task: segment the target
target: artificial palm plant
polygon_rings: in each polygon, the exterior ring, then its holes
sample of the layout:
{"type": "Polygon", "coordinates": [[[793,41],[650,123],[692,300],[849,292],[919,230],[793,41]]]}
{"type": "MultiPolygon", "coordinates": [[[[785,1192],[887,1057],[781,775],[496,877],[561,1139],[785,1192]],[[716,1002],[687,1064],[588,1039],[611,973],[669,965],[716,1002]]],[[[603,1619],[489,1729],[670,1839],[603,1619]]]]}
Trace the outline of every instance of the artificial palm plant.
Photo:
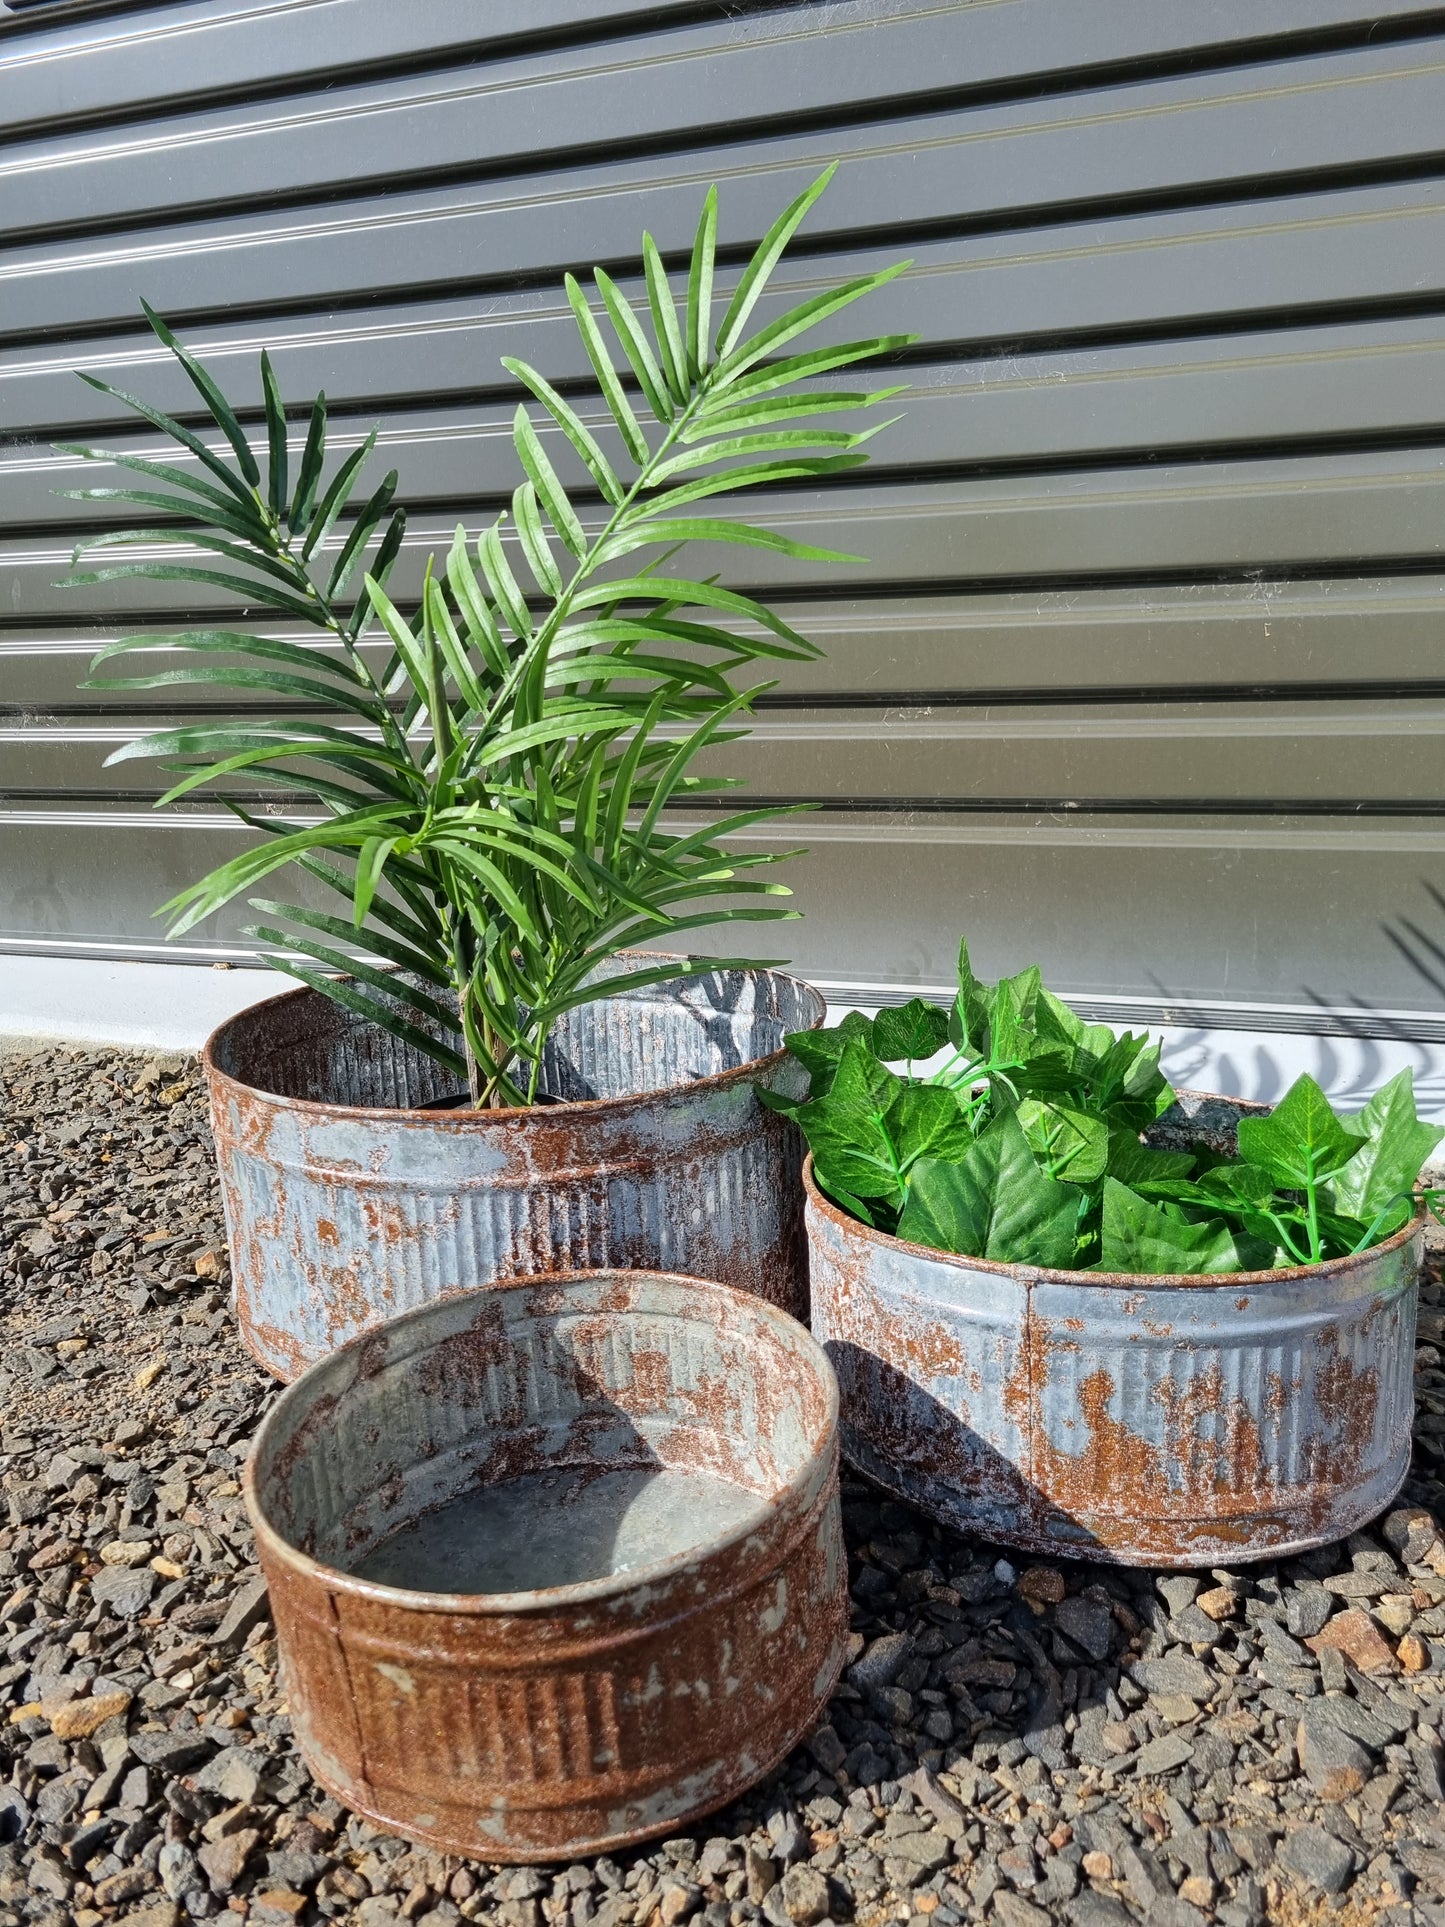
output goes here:
{"type": "Polygon", "coordinates": [[[258,816],[242,795],[220,798],[263,839],[165,904],[174,937],[292,863],[348,901],[349,915],[251,895],[268,961],[466,1077],[475,1105],[506,1106],[535,1100],[547,1034],[565,1011],[605,991],[676,977],[679,965],[618,966],[618,953],[700,925],[786,917],[784,885],[759,877],[780,855],[724,847],[774,811],[746,809],[688,831],[667,829],[665,812],[734,786],[693,768],[703,751],[736,738],[759,687],[738,688],[736,674],[764,661],[814,657],[816,648],[763,602],[674,572],[670,558],[689,540],[746,545],[816,562],[852,560],[750,523],[695,512],[705,499],[831,474],[860,464],[869,434],[835,422],[899,392],[810,387],[816,378],[906,345],[898,335],[797,351],[798,338],[897,274],[899,266],[816,293],[745,336],[744,330],[784,249],[831,177],[831,168],[787,208],[761,241],[713,327],[717,190],[705,198],[681,302],[651,235],[643,235],[646,317],[599,268],[594,285],[621,356],[621,373],[592,302],[570,275],[566,292],[612,423],[600,438],[535,368],[504,359],[587,471],[585,504],[560,479],[561,444],[519,404],[512,433],[523,476],[510,504],[474,544],[459,527],[443,565],[429,558],[414,608],[404,613],[386,589],[405,542],[394,472],[369,491],[360,480],[376,431],[327,475],[327,404],[318,395],[293,473],[286,412],[268,356],[260,357],[266,448],[258,454],[216,382],[148,307],[149,324],[182,365],[229,448],[229,456],[152,406],[86,375],[188,451],[198,469],[92,449],[69,450],[132,470],[144,484],[73,492],[177,515],[179,521],[103,535],[84,545],[183,543],[197,558],[127,560],[71,576],[76,583],[144,575],[231,594],[319,632],[307,641],[219,627],[121,639],[94,662],[162,648],[190,657],[187,665],[90,684],[135,691],[183,683],[265,693],[281,706],[274,719],[200,722],[138,737],[109,759],[158,758],[178,777],[159,804],[257,770],[312,812],[303,822],[258,816]],[[625,384],[629,372],[658,427],[646,428],[625,384]],[[339,714],[335,724],[286,714],[300,705],[339,714]]]}

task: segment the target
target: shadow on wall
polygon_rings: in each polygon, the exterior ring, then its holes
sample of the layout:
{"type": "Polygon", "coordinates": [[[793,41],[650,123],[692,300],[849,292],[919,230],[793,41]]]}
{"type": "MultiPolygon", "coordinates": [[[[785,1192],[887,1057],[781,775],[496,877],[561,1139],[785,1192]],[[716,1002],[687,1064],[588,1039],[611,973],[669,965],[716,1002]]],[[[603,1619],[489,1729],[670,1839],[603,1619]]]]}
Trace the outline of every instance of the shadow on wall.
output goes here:
{"type": "Polygon", "coordinates": [[[1307,986],[1304,994],[1318,1010],[1318,1027],[1293,1033],[1182,1027],[1164,1030],[1163,1069],[1173,1083],[1268,1103],[1276,1101],[1302,1072],[1311,1075],[1337,1104],[1362,1106],[1383,1083],[1406,1067],[1412,1069],[1420,1115],[1445,1122],[1445,893],[1428,883],[1423,885],[1440,925],[1436,935],[1421,921],[1404,916],[1382,923],[1382,933],[1430,995],[1419,1014],[1382,1010],[1355,996],[1346,1010],[1307,986]]]}

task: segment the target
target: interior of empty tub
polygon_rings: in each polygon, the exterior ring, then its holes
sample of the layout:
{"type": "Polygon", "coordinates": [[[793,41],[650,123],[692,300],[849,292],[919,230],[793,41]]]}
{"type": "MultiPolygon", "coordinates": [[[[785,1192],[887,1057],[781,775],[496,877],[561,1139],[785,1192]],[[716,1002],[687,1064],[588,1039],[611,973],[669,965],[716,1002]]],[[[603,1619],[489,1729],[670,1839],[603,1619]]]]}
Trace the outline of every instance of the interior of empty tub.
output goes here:
{"type": "Polygon", "coordinates": [[[512,1595],[635,1575],[743,1533],[808,1473],[832,1439],[834,1393],[829,1369],[806,1334],[739,1293],[651,1274],[603,1275],[466,1294],[409,1315],[323,1362],[285,1392],[259,1437],[253,1474],[256,1505],[279,1538],[326,1568],[393,1587],[432,1594],[512,1595]]]}

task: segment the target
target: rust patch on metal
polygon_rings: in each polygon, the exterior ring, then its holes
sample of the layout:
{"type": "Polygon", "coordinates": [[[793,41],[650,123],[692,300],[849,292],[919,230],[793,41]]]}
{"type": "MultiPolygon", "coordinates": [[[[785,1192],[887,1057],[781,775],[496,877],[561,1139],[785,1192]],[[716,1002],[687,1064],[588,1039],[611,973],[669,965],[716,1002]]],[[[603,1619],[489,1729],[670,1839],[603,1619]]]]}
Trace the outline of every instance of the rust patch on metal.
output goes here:
{"type": "Polygon", "coordinates": [[[794,1125],[759,1104],[758,1088],[800,1090],[804,1072],[780,1045],[785,1031],[817,1026],[826,1014],[820,994],[777,971],[733,971],[657,987],[643,997],[602,1000],[568,1016],[571,1057],[559,1056],[560,1100],[513,1112],[424,1109],[442,1090],[440,1069],[307,989],[281,996],[235,1017],[210,1038],[204,1056],[229,1235],[237,1315],[243,1339],[264,1366],[285,1379],[378,1320],[489,1280],[579,1268],[666,1268],[730,1282],[804,1318],[807,1311],[807,1257],[799,1179],[803,1145],[794,1125]],[[578,1097],[589,1081],[622,1094],[578,1097]]]}
{"type": "MultiPolygon", "coordinates": [[[[1214,1278],[1150,1278],[1050,1271],[950,1256],[887,1237],[844,1215],[819,1194],[806,1168],[814,1329],[830,1350],[843,1385],[843,1455],[870,1477],[948,1523],[1035,1551],[1159,1565],[1209,1564],[1225,1546],[1234,1558],[1266,1558],[1343,1537],[1380,1511],[1400,1487],[1409,1461],[1414,1331],[1423,1219],[1369,1252],[1317,1266],[1214,1278]]],[[[1222,1142],[1229,1100],[1198,1098],[1222,1142]]]]}
{"type": "MultiPolygon", "coordinates": [[[[825,1357],[808,1335],[771,1306],[724,1286],[652,1273],[593,1274],[503,1284],[407,1314],[310,1369],[272,1406],[244,1469],[246,1500],[269,1583],[298,1743],[318,1781],[380,1825],[446,1850],[494,1861],[566,1860],[673,1831],[726,1803],[765,1774],[811,1728],[847,1654],[847,1594],[837,1490],[837,1388],[825,1357]],[[450,1557],[471,1517],[483,1563],[520,1518],[531,1590],[410,1590],[369,1574],[396,1528],[424,1529],[430,1517],[450,1557]],[[596,1534],[601,1506],[619,1469],[697,1490],[701,1512],[661,1506],[662,1540],[619,1539],[552,1584],[546,1564],[596,1534]],[[562,1481],[550,1506],[507,1513],[513,1479],[538,1474],[562,1481]]],[[[638,1530],[635,1512],[600,1515],[611,1531],[638,1530]]],[[[427,1548],[405,1556],[412,1584],[427,1573],[427,1548]]]]}

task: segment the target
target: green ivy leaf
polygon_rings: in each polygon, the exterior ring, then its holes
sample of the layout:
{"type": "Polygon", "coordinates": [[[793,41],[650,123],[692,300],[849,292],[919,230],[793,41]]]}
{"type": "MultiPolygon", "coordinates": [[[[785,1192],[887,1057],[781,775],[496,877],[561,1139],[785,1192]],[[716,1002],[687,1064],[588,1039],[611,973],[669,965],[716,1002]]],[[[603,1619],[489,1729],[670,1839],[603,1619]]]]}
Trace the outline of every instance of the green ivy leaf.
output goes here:
{"type": "Polygon", "coordinates": [[[1414,1211],[1413,1197],[1398,1197],[1392,1205],[1370,1223],[1357,1217],[1322,1209],[1319,1214],[1319,1224],[1326,1243],[1327,1256],[1346,1255],[1391,1236],[1408,1222],[1414,1211]]]}
{"type": "Polygon", "coordinates": [[[948,1043],[948,1015],[946,1011],[915,996],[902,1006],[882,1008],[873,1021],[873,1042],[876,1055],[884,1062],[927,1061],[948,1043]]]}
{"type": "Polygon", "coordinates": [[[841,1189],[864,1199],[882,1198],[901,1208],[906,1188],[898,1150],[886,1122],[891,1105],[906,1085],[876,1060],[869,1045],[857,1036],[845,1043],[827,1093],[801,1106],[793,1115],[809,1142],[820,1179],[831,1193],[841,1189]]]}
{"type": "Polygon", "coordinates": [[[812,1148],[816,1169],[831,1192],[842,1189],[862,1198],[883,1198],[896,1210],[904,1204],[912,1168],[921,1158],[963,1158],[973,1146],[973,1133],[953,1093],[943,1087],[905,1082],[878,1061],[869,1042],[856,1033],[845,1042],[828,1090],[792,1112],[812,1148]]]}
{"type": "Polygon", "coordinates": [[[1284,1189],[1302,1189],[1340,1170],[1358,1151],[1366,1131],[1342,1120],[1334,1111],[1320,1086],[1307,1075],[1302,1075],[1268,1116],[1243,1118],[1238,1129],[1238,1152],[1245,1161],[1260,1166],[1284,1189]]]}
{"type": "Polygon", "coordinates": [[[900,1237],[932,1248],[996,1261],[1067,1268],[1074,1260],[1083,1194],[1077,1187],[1051,1179],[1040,1169],[1016,1117],[1006,1114],[989,1126],[959,1162],[921,1159],[914,1169],[898,1230],[900,1237]]]}
{"type": "Polygon", "coordinates": [[[809,1072],[811,1077],[810,1098],[822,1098],[830,1088],[844,1050],[849,1042],[859,1038],[872,1049],[872,1022],[862,1012],[850,1011],[839,1025],[825,1029],[788,1034],[785,1040],[787,1047],[809,1072]]]}
{"type": "Polygon", "coordinates": [[[1018,1122],[1043,1169],[1054,1177],[1082,1185],[1090,1184],[1103,1176],[1109,1159],[1109,1128],[1104,1119],[1080,1109],[1028,1099],[1017,1107],[1018,1122]]]}
{"type": "Polygon", "coordinates": [[[1266,1268],[1273,1262],[1274,1246],[1234,1231],[1219,1218],[1191,1224],[1169,1215],[1115,1179],[1106,1177],[1103,1188],[1100,1271],[1149,1275],[1211,1275],[1266,1268]]]}
{"type": "Polygon", "coordinates": [[[1188,1178],[1194,1172],[1197,1160],[1193,1153],[1186,1151],[1167,1151],[1143,1144],[1135,1130],[1123,1125],[1114,1125],[1109,1132],[1108,1174],[1129,1186],[1137,1188],[1149,1183],[1188,1178]]]}
{"type": "Polygon", "coordinates": [[[1412,1191],[1423,1164],[1445,1135],[1445,1131],[1417,1120],[1412,1071],[1407,1067],[1386,1083],[1351,1123],[1351,1127],[1364,1133],[1364,1141],[1334,1175],[1329,1189],[1333,1203],[1338,1212],[1369,1223],[1397,1198],[1412,1191]]]}
{"type": "Polygon", "coordinates": [[[949,1041],[958,1049],[974,1057],[986,1057],[990,1049],[990,998],[986,988],[973,972],[966,941],[960,940],[957,969],[958,990],[949,1020],[949,1041]]]}

